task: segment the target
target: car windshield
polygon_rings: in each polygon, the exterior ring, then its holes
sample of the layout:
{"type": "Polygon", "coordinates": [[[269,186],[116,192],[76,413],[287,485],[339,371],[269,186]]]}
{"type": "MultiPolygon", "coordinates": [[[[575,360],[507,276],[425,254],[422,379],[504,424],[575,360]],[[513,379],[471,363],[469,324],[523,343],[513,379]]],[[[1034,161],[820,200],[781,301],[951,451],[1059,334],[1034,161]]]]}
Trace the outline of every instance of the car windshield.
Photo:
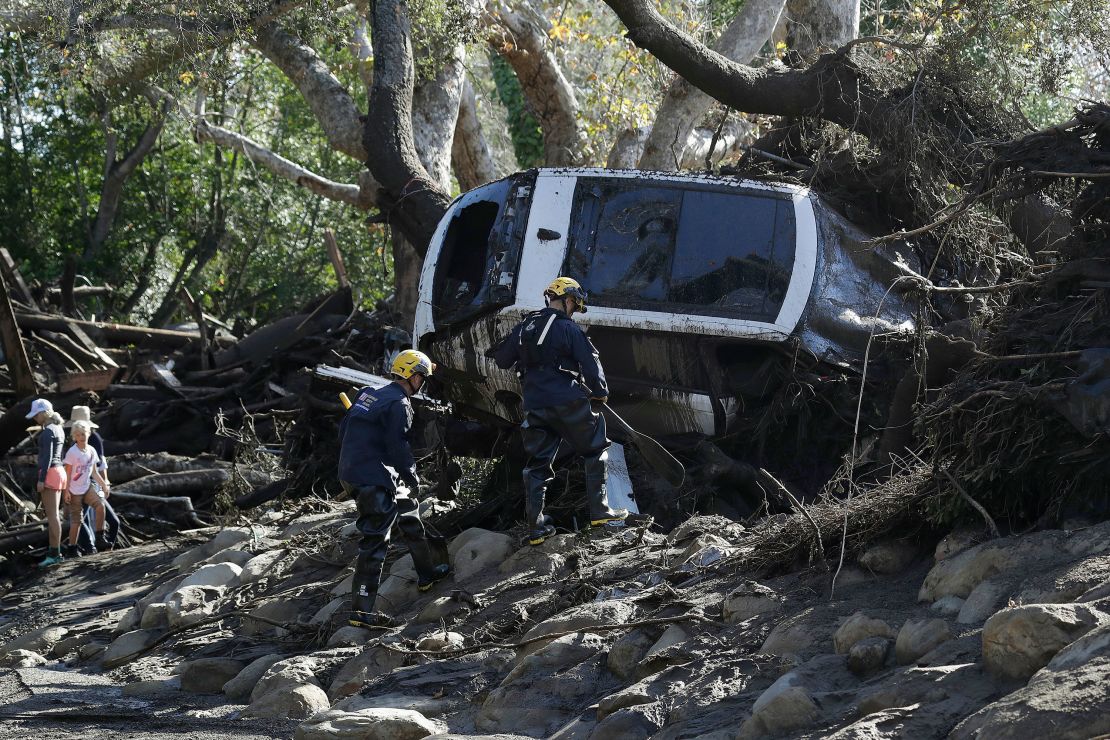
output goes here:
{"type": "Polygon", "coordinates": [[[577,186],[566,271],[581,280],[590,292],[592,305],[711,315],[773,323],[781,307],[793,269],[795,229],[792,200],[774,193],[614,180],[586,180],[577,186]]]}

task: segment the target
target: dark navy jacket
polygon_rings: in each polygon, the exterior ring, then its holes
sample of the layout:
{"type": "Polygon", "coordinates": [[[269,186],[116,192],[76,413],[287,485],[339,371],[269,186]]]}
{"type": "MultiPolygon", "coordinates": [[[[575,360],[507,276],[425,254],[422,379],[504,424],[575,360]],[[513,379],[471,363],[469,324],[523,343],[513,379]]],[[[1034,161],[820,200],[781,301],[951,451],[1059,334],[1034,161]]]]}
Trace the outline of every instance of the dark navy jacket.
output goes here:
{"type": "Polygon", "coordinates": [[[415,488],[418,482],[413,455],[407,436],[412,424],[413,414],[410,402],[403,389],[395,382],[383,388],[364,387],[358,393],[355,401],[342,420],[339,431],[340,447],[338,478],[356,486],[382,486],[392,491],[396,490],[398,482],[402,481],[415,488]]]}
{"type": "Polygon", "coordinates": [[[521,378],[524,410],[532,410],[565,404],[579,399],[608,396],[608,387],[596,350],[583,330],[564,312],[549,307],[528,315],[491,352],[496,364],[504,370],[515,366],[521,378]]]}

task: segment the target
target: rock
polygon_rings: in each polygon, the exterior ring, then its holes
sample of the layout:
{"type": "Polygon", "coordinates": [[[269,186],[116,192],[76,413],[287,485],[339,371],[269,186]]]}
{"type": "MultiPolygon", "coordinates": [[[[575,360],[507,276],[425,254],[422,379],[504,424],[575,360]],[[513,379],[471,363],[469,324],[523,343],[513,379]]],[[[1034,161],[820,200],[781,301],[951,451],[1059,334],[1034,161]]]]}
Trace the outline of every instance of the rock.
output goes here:
{"type": "Polygon", "coordinates": [[[1075,601],[1084,602],[1090,602],[1099,600],[1110,596],[1110,577],[1097,585],[1091,588],[1079,596],[1075,601]]]}
{"type": "Polygon", "coordinates": [[[982,633],[984,663],[993,674],[1005,678],[1025,680],[1046,665],[1064,647],[1107,620],[1107,615],[1084,604],[1037,604],[1004,609],[987,620],[982,633]]]}
{"type": "Polygon", "coordinates": [[[462,609],[466,606],[462,601],[450,596],[437,598],[423,608],[413,621],[418,624],[437,623],[448,618],[462,609]]]}
{"type": "Polygon", "coordinates": [[[736,522],[723,516],[710,514],[711,515],[696,515],[691,517],[671,531],[668,539],[675,544],[704,533],[709,533],[722,537],[731,544],[743,535],[745,528],[736,522]]]}
{"type": "Polygon", "coordinates": [[[347,519],[354,510],[354,501],[350,501],[346,511],[333,511],[302,515],[292,522],[278,535],[279,539],[286,540],[301,534],[326,527],[330,525],[336,525],[340,528],[347,523],[347,519]]]}
{"type": "Polygon", "coordinates": [[[957,529],[946,536],[937,544],[934,553],[934,560],[938,562],[954,556],[982,542],[986,537],[985,532],[981,530],[957,529]]]}
{"type": "Polygon", "coordinates": [[[828,639],[828,632],[811,622],[813,609],[809,609],[788,617],[773,628],[758,652],[766,654],[785,656],[791,655],[800,657],[812,651],[818,645],[828,639]]]}
{"type": "Polygon", "coordinates": [[[310,656],[296,656],[281,660],[271,665],[253,687],[250,696],[252,705],[262,697],[279,689],[307,684],[319,686],[315,674],[318,667],[316,660],[310,656]]]}
{"type": "Polygon", "coordinates": [[[249,707],[244,711],[244,715],[265,718],[296,719],[305,719],[330,708],[330,704],[324,691],[316,684],[285,685],[267,693],[252,701],[249,707]]]}
{"type": "MultiPolygon", "coordinates": [[[[682,552],[677,556],[676,561],[680,563],[684,563],[689,562],[701,553],[711,548],[720,551],[732,550],[731,543],[721,537],[714,534],[705,533],[695,537],[693,541],[687,544],[682,552]]],[[[702,563],[695,562],[696,566],[702,563]]]]}
{"type": "Polygon", "coordinates": [[[859,676],[866,676],[882,668],[885,664],[892,643],[890,639],[877,636],[872,636],[856,642],[848,651],[848,667],[855,674],[859,676]]]}
{"type": "Polygon", "coordinates": [[[240,584],[252,583],[262,578],[271,572],[277,563],[283,558],[287,551],[282,548],[261,553],[256,555],[243,565],[240,575],[240,584]]]}
{"type": "Polygon", "coordinates": [[[178,590],[192,586],[229,587],[238,585],[242,567],[231,562],[222,562],[202,566],[184,579],[181,583],[178,590]]]}
{"type": "Polygon", "coordinates": [[[498,572],[505,576],[511,576],[523,573],[529,573],[539,576],[552,577],[565,566],[565,557],[561,554],[558,540],[563,537],[573,537],[566,535],[562,535],[546,540],[540,547],[520,547],[499,565],[498,572]]]}
{"type": "Polygon", "coordinates": [[[263,602],[248,612],[248,616],[242,621],[241,633],[248,636],[257,635],[272,631],[279,637],[287,635],[287,630],[277,627],[269,622],[288,623],[296,623],[300,615],[299,606],[295,601],[287,599],[277,598],[263,602]],[[262,619],[254,619],[250,617],[258,617],[262,619]],[[262,621],[263,618],[270,621],[262,621]]]}
{"type": "Polygon", "coordinates": [[[340,628],[333,633],[326,643],[326,647],[354,646],[355,647],[364,645],[371,639],[372,635],[369,630],[348,624],[340,628]]]}
{"type": "Polygon", "coordinates": [[[47,659],[38,653],[27,649],[16,648],[18,649],[9,650],[0,655],[0,668],[25,668],[43,665],[47,663],[47,659]]]}
{"type": "Polygon", "coordinates": [[[353,712],[331,710],[319,713],[301,724],[296,731],[295,740],[418,740],[440,732],[442,728],[418,712],[405,709],[370,708],[353,712]]]}
{"type": "Polygon", "coordinates": [[[662,652],[673,646],[685,642],[688,638],[687,633],[682,629],[676,625],[671,625],[665,630],[661,636],[651,647],[647,652],[645,659],[662,652]]]}
{"type": "Polygon", "coordinates": [[[183,553],[174,558],[172,564],[180,570],[183,571],[221,551],[238,545],[251,539],[253,535],[249,529],[228,528],[221,531],[210,541],[183,553]]]}
{"type": "Polygon", "coordinates": [[[234,548],[229,548],[216,553],[205,561],[207,564],[230,563],[237,565],[241,568],[254,558],[254,554],[246,551],[234,548]]]}
{"type": "Polygon", "coordinates": [[[744,582],[728,594],[722,603],[722,616],[727,623],[734,624],[745,621],[753,617],[765,614],[773,615],[782,611],[783,605],[783,598],[772,589],[757,582],[748,580],[744,582]]]}
{"type": "Polygon", "coordinates": [[[417,650],[434,651],[451,651],[462,647],[464,643],[463,635],[456,632],[448,632],[438,631],[418,640],[415,646],[417,650]]]}
{"type": "Polygon", "coordinates": [[[270,667],[284,659],[281,654],[270,654],[256,659],[244,667],[233,677],[223,684],[222,691],[229,700],[235,702],[244,702],[249,701],[253,688],[270,667]]]}
{"type": "Polygon", "coordinates": [[[981,624],[998,610],[1005,601],[1005,597],[1011,590],[1002,582],[991,578],[978,584],[970,593],[959,610],[956,621],[961,624],[981,624]]]}
{"type": "Polygon", "coordinates": [[[58,641],[51,649],[50,653],[53,657],[60,658],[64,658],[72,652],[77,650],[91,639],[87,633],[80,635],[72,635],[58,641]]]}
{"type": "MultiPolygon", "coordinates": [[[[587,630],[598,625],[620,624],[631,621],[636,612],[636,605],[629,601],[616,599],[607,601],[586,603],[566,610],[538,624],[522,636],[521,642],[527,642],[535,638],[571,631],[587,630]]],[[[546,645],[549,641],[537,640],[527,644],[518,650],[517,662],[546,645]]]]}
{"type": "Polygon", "coordinates": [[[466,700],[459,697],[431,697],[420,694],[409,694],[392,693],[367,696],[357,694],[346,698],[333,705],[333,709],[351,712],[356,712],[368,709],[400,709],[416,711],[426,717],[443,716],[466,705],[466,700]]]}
{"type": "Polygon", "coordinates": [[[512,553],[515,547],[513,539],[507,535],[478,528],[471,528],[462,532],[450,542],[448,548],[454,572],[455,583],[465,582],[486,568],[499,565],[512,553]]]}
{"type": "Polygon", "coordinates": [[[180,691],[180,680],[177,676],[169,678],[151,679],[128,683],[121,688],[121,695],[128,697],[141,697],[180,691]]]}
{"type": "Polygon", "coordinates": [[[475,727],[487,733],[510,731],[535,737],[547,737],[580,713],[584,702],[595,695],[602,676],[600,652],[604,647],[604,640],[596,634],[580,633],[558,638],[523,659],[487,697],[475,719],[475,727]]]}
{"type": "Polygon", "coordinates": [[[1098,657],[1110,657],[1110,624],[1104,624],[1087,633],[1064,648],[1049,661],[1046,669],[1057,672],[1079,667],[1098,657]]]}
{"type": "Polygon", "coordinates": [[[744,740],[768,735],[775,736],[794,732],[808,727],[814,723],[818,716],[818,708],[807,690],[799,684],[799,677],[793,671],[781,677],[760,695],[753,705],[751,717],[744,722],[736,740],[744,740]]]}
{"type": "Polygon", "coordinates": [[[629,707],[654,703],[660,699],[660,695],[653,691],[648,682],[642,681],[625,689],[600,700],[597,707],[596,716],[599,721],[618,711],[629,707]]]}
{"type": "Polygon", "coordinates": [[[206,586],[192,585],[181,587],[172,593],[165,602],[167,622],[172,629],[195,623],[215,613],[218,606],[218,600],[223,593],[223,589],[206,586]]]}
{"type": "Polygon", "coordinates": [[[59,626],[47,626],[24,633],[0,646],[0,654],[21,650],[42,654],[49,653],[55,644],[68,635],[69,630],[59,626]]]}
{"type": "Polygon", "coordinates": [[[655,642],[647,633],[637,628],[625,635],[613,645],[608,654],[606,661],[607,668],[619,678],[627,680],[631,679],[638,665],[655,642]]]}
{"type": "Polygon", "coordinates": [[[337,597],[351,594],[353,589],[353,571],[352,571],[330,591],[331,595],[337,597]]]}
{"type": "Polygon", "coordinates": [[[859,558],[860,565],[870,571],[880,574],[897,574],[904,570],[916,559],[918,552],[917,546],[904,540],[882,542],[874,545],[863,552],[859,558]]]}
{"type": "Polygon", "coordinates": [[[590,736],[590,740],[610,740],[618,738],[622,740],[646,740],[656,734],[660,728],[660,723],[648,718],[644,713],[636,710],[624,709],[607,716],[596,725],[590,736]]]}
{"type": "Polygon", "coordinates": [[[83,660],[88,660],[104,652],[107,646],[104,642],[98,641],[91,641],[78,648],[78,656],[83,660]]]}
{"type": "Polygon", "coordinates": [[[403,653],[376,646],[366,650],[342,666],[333,678],[328,690],[329,697],[336,700],[358,692],[366,681],[377,676],[388,673],[403,665],[406,657],[403,653]]]}
{"type": "Polygon", "coordinates": [[[417,585],[418,578],[411,555],[405,555],[394,562],[390,569],[388,576],[384,578],[379,587],[375,604],[375,609],[384,613],[392,614],[400,612],[403,607],[420,596],[417,585]]]}
{"type": "Polygon", "coordinates": [[[105,650],[102,659],[102,663],[105,669],[111,669],[127,663],[139,652],[151,646],[161,634],[161,630],[137,630],[123,634],[116,638],[105,650]]]}
{"type": "Polygon", "coordinates": [[[942,643],[952,639],[952,635],[946,622],[941,619],[912,619],[907,621],[899,631],[896,642],[895,653],[897,662],[903,665],[911,663],[928,653],[942,643]]]}
{"type": "Polygon", "coordinates": [[[856,612],[841,624],[834,634],[833,639],[834,649],[837,654],[846,654],[855,643],[870,637],[896,638],[897,633],[883,620],[869,617],[862,612],[856,612]]]}
{"type": "Polygon", "coordinates": [[[344,598],[336,598],[318,610],[309,620],[309,625],[324,625],[330,623],[335,615],[350,602],[344,598]]]}
{"type": "Polygon", "coordinates": [[[1027,740],[1031,738],[1050,738],[1054,740],[1084,740],[1088,738],[1103,737],[1110,732],[1110,693],[1106,689],[1106,678],[1110,673],[1110,657],[1104,654],[1085,662],[1058,670],[1048,667],[1035,673],[1027,685],[984,707],[958,724],[948,737],[952,740],[988,739],[993,740],[1027,740]]]}
{"type": "Polygon", "coordinates": [[[149,604],[143,612],[141,621],[139,626],[143,629],[166,629],[169,625],[168,606],[163,601],[149,604]]]}
{"type": "Polygon", "coordinates": [[[929,608],[945,616],[954,616],[958,614],[965,602],[964,599],[954,595],[949,595],[935,601],[929,608]]]}
{"type": "Polygon", "coordinates": [[[187,661],[180,666],[180,683],[182,691],[201,694],[220,693],[227,682],[235,678],[244,668],[244,664],[240,661],[229,658],[202,658],[191,661],[187,661]]]}
{"type": "Polygon", "coordinates": [[[141,626],[141,619],[145,609],[136,604],[125,611],[117,624],[113,629],[112,634],[116,636],[132,631],[141,626]]]}

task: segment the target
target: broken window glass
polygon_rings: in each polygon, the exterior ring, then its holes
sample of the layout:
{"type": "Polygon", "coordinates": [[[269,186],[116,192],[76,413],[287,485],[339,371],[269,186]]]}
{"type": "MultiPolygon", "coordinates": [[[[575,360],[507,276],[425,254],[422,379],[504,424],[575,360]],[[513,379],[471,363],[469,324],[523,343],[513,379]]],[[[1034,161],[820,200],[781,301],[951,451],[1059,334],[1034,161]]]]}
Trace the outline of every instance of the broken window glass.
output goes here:
{"type": "Polygon", "coordinates": [[[581,182],[576,191],[566,272],[584,282],[593,305],[718,316],[768,322],[776,319],[789,283],[794,253],[794,218],[791,200],[748,192],[644,182],[595,180],[581,182]]]}

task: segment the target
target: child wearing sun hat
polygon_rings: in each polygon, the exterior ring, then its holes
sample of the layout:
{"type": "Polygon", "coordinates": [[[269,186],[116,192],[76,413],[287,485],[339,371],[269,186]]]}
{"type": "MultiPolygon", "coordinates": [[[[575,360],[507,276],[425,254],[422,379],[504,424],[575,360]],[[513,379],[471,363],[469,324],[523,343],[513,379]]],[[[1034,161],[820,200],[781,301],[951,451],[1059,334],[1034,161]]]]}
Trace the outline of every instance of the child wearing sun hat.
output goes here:
{"type": "Polygon", "coordinates": [[[64,495],[64,500],[70,512],[69,544],[71,548],[76,548],[82,513],[82,503],[95,509],[96,543],[97,549],[111,549],[104,537],[105,518],[104,501],[91,486],[91,481],[95,479],[107,497],[109,493],[109,483],[100,473],[97,468],[100,459],[98,453],[88,442],[92,430],[89,421],[80,420],[73,423],[71,433],[74,443],[66,453],[64,461],[69,483],[64,495]]]}

